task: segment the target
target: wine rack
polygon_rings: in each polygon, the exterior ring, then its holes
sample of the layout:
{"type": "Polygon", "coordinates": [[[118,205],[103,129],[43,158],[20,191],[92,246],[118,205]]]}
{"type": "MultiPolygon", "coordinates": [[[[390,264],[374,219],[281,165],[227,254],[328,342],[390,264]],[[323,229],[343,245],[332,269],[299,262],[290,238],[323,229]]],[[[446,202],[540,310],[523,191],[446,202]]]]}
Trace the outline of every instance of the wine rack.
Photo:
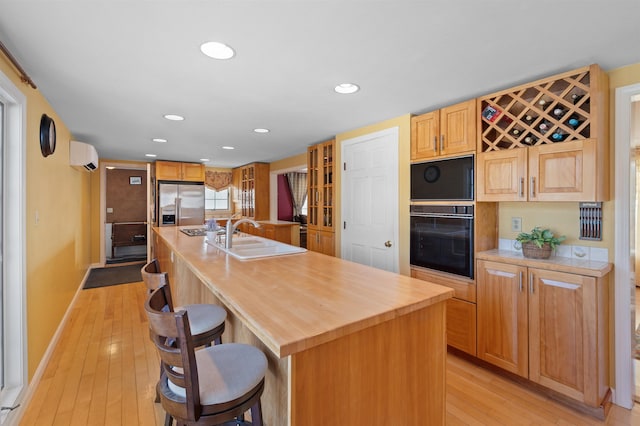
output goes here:
{"type": "Polygon", "coordinates": [[[592,65],[479,98],[480,115],[479,120],[478,152],[486,152],[570,141],[604,137],[605,120],[607,112],[603,106],[608,87],[604,87],[605,76],[599,65],[592,65]]]}

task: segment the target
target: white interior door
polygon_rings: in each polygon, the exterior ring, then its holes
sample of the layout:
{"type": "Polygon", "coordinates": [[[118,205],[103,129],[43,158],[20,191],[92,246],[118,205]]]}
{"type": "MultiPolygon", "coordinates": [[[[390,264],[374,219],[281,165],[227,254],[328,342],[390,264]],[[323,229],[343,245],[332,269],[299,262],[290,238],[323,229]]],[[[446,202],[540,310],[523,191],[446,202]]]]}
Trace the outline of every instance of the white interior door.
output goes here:
{"type": "Polygon", "coordinates": [[[341,195],[342,215],[341,252],[344,259],[398,273],[399,251],[397,246],[398,224],[398,127],[343,141],[342,146],[342,157],[343,163],[341,195]]]}

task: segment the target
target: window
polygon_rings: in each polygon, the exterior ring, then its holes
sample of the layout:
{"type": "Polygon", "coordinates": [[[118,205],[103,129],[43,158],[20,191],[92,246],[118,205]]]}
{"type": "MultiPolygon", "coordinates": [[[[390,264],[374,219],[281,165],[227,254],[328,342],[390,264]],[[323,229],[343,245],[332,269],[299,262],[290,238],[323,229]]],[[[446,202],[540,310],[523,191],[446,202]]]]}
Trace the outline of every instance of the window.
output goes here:
{"type": "Polygon", "coordinates": [[[230,192],[229,188],[218,191],[205,187],[205,210],[215,210],[230,211],[230,204],[229,200],[230,196],[230,192]]]}

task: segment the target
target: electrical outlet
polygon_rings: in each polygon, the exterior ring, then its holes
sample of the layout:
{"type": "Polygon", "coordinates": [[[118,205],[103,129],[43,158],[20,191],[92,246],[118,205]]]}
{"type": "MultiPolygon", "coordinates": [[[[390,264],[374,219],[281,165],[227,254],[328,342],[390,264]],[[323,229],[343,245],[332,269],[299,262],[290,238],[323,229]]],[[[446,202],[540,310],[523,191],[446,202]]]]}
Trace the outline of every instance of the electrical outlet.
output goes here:
{"type": "Polygon", "coordinates": [[[511,231],[516,232],[521,232],[522,230],[522,219],[519,217],[512,217],[511,220],[511,231]]]}

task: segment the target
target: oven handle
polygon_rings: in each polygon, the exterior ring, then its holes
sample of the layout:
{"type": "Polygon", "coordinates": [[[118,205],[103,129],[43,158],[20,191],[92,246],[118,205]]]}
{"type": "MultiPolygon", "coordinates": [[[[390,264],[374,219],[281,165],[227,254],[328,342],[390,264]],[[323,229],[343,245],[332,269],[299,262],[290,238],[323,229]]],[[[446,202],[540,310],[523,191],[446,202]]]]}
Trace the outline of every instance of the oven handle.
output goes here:
{"type": "Polygon", "coordinates": [[[432,213],[410,213],[410,217],[417,217],[440,218],[455,218],[468,219],[472,219],[474,218],[473,214],[454,214],[438,213],[440,214],[432,213]]]}

